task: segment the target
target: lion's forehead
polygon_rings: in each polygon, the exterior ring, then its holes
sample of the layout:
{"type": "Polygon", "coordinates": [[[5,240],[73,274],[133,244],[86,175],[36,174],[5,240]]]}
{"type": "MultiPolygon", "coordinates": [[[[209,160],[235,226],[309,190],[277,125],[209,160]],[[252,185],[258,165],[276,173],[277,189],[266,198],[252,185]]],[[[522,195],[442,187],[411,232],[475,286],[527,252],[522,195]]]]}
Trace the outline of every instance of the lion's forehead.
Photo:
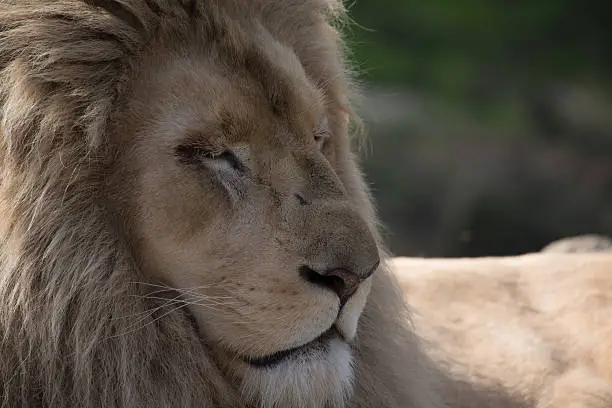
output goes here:
{"type": "Polygon", "coordinates": [[[286,147],[307,136],[311,137],[325,116],[324,92],[306,78],[305,74],[295,75],[276,62],[268,59],[264,55],[256,57],[262,60],[259,68],[248,64],[242,67],[235,67],[229,72],[220,72],[208,68],[216,62],[206,59],[206,55],[190,55],[176,59],[169,65],[152,64],[150,68],[154,73],[142,75],[136,82],[133,96],[136,100],[136,115],[142,117],[143,113],[154,118],[156,122],[164,122],[170,126],[160,132],[167,135],[181,137],[188,133],[192,136],[218,137],[228,144],[239,144],[249,141],[269,144],[268,149],[286,147]]]}

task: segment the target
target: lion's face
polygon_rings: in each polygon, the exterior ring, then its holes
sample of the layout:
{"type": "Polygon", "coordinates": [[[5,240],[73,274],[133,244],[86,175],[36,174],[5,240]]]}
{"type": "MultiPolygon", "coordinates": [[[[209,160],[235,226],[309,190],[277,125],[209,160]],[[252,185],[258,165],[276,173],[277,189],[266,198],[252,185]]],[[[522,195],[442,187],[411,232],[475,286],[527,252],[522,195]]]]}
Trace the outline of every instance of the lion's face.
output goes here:
{"type": "Polygon", "coordinates": [[[338,394],[327,399],[341,398],[351,381],[351,343],[369,291],[371,275],[379,264],[378,248],[367,224],[352,202],[343,183],[339,156],[348,156],[346,133],[347,114],[327,104],[323,91],[308,78],[294,52],[266,37],[264,44],[255,42],[244,64],[234,64],[220,50],[192,47],[159,60],[156,54],[144,62],[142,72],[134,86],[117,137],[130,147],[122,152],[120,171],[130,197],[132,246],[144,275],[178,289],[177,307],[187,303],[204,341],[209,344],[224,370],[243,379],[243,391],[257,398],[271,398],[277,402],[288,401],[295,387],[321,395],[332,392],[338,394]]]}

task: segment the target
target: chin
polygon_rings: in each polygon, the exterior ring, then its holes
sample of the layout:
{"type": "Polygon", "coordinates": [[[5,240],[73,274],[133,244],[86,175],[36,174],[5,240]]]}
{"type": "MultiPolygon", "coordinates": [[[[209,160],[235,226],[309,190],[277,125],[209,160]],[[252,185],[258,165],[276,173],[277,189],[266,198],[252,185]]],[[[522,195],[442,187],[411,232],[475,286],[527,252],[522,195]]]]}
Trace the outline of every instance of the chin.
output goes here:
{"type": "Polygon", "coordinates": [[[344,407],[346,402],[352,391],[353,375],[353,359],[351,347],[333,328],[306,345],[289,350],[284,350],[269,356],[255,359],[243,359],[240,363],[241,391],[244,397],[254,405],[263,408],[289,407],[296,408],[309,408],[344,407]]]}

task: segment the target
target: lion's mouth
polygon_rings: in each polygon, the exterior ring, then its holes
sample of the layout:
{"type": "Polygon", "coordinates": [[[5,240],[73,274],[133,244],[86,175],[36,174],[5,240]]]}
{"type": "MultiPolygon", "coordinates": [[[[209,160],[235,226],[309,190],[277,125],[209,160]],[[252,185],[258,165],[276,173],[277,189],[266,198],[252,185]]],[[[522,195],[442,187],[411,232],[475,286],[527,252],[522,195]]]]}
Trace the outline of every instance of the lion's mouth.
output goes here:
{"type": "Polygon", "coordinates": [[[289,349],[283,350],[261,357],[243,357],[243,360],[247,363],[255,367],[262,368],[270,367],[278,364],[286,360],[298,357],[325,353],[329,351],[329,344],[332,339],[343,338],[335,326],[333,326],[311,341],[300,346],[289,349]]]}

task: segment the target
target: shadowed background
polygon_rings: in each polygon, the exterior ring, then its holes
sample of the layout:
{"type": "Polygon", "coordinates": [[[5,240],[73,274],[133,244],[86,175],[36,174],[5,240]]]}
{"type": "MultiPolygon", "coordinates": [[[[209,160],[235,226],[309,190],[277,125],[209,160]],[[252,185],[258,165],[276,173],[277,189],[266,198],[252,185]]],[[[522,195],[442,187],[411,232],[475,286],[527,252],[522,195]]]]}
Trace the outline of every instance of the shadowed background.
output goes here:
{"type": "Polygon", "coordinates": [[[470,0],[360,0],[347,4],[353,22],[348,26],[348,42],[366,94],[359,112],[365,121],[370,139],[364,163],[392,251],[397,255],[452,256],[507,255],[535,251],[551,241],[564,236],[586,233],[612,234],[612,20],[612,3],[601,0],[519,0],[511,1],[470,0]]]}

